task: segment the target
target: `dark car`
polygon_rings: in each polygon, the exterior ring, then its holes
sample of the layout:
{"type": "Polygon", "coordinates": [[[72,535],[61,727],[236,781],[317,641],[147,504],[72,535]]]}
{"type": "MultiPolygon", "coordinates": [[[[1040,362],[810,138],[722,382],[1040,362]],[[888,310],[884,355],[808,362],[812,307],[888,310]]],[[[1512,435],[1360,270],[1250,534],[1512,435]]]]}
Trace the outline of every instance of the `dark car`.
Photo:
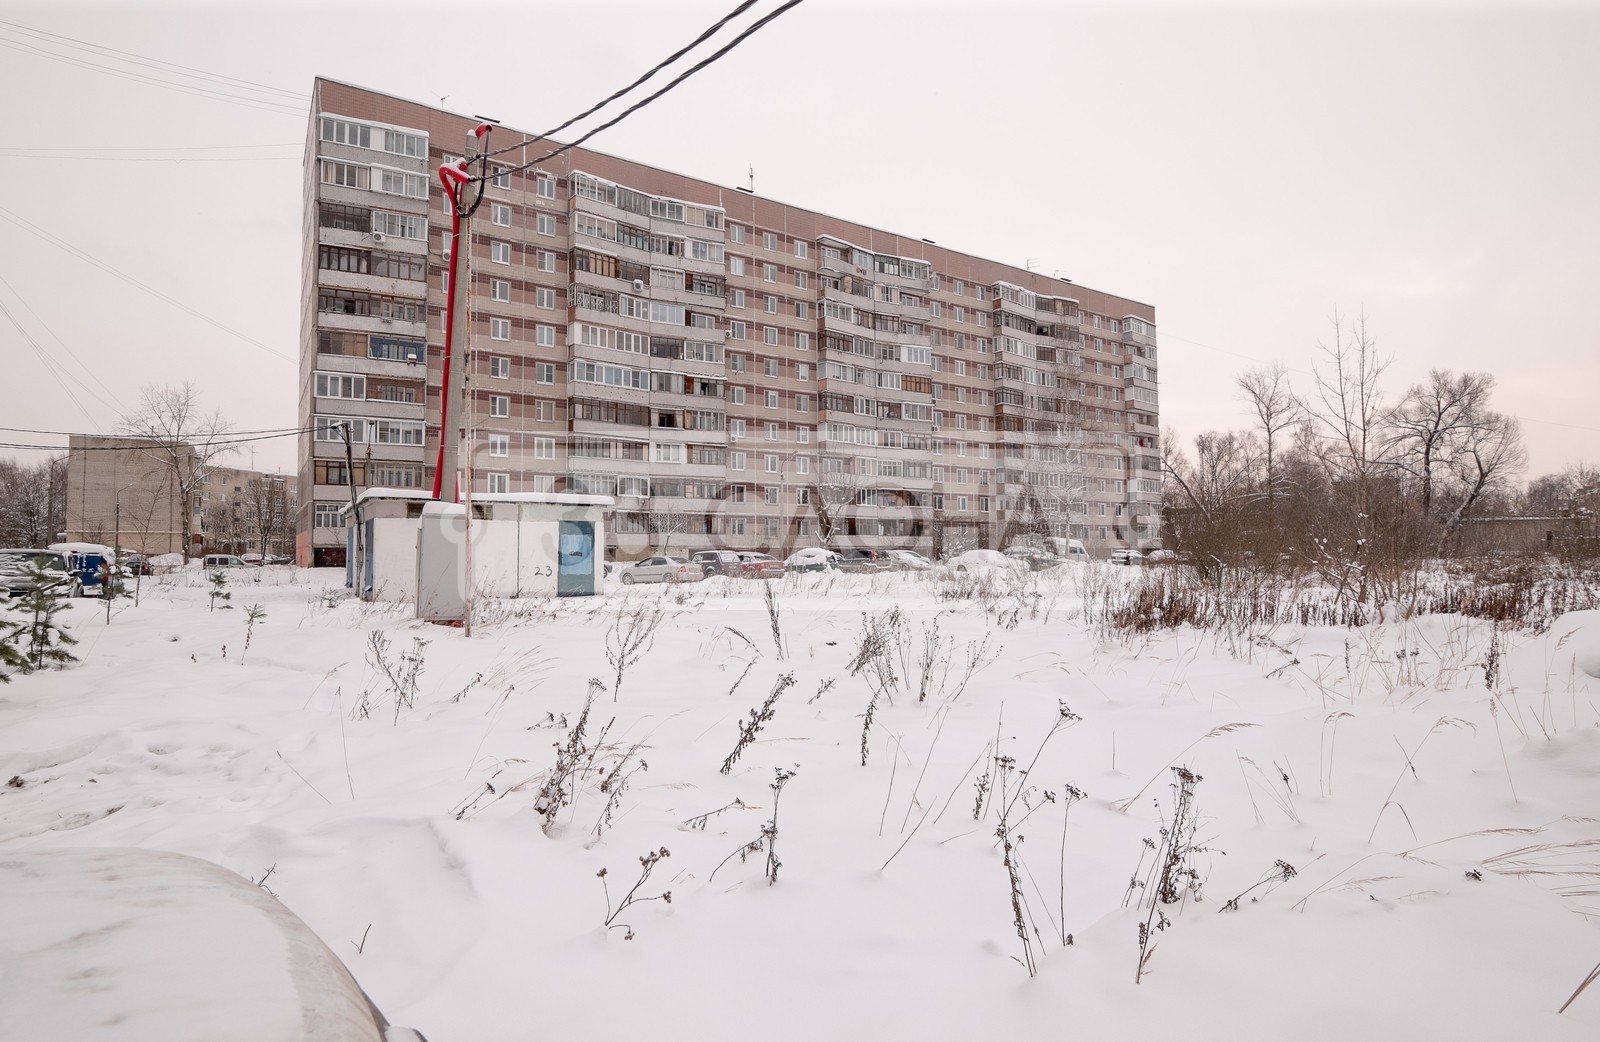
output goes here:
{"type": "Polygon", "coordinates": [[[721,575],[738,576],[743,571],[739,553],[731,551],[703,550],[694,553],[690,559],[691,563],[701,567],[705,576],[721,575]]]}
{"type": "Polygon", "coordinates": [[[840,569],[847,572],[861,573],[887,571],[891,566],[891,560],[887,551],[870,549],[853,549],[843,553],[838,562],[840,569]]]}

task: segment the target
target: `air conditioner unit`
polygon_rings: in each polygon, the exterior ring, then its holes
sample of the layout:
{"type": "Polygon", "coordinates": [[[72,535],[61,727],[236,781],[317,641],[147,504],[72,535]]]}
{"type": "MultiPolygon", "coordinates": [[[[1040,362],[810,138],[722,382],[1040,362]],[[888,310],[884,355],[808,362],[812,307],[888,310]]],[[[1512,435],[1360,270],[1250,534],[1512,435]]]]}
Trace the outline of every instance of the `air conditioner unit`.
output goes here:
{"type": "Polygon", "coordinates": [[[633,288],[636,293],[642,293],[645,289],[645,285],[642,279],[633,279],[633,288]]]}
{"type": "Polygon", "coordinates": [[[373,231],[371,234],[371,238],[374,243],[383,243],[386,237],[385,234],[380,231],[373,231]]]}

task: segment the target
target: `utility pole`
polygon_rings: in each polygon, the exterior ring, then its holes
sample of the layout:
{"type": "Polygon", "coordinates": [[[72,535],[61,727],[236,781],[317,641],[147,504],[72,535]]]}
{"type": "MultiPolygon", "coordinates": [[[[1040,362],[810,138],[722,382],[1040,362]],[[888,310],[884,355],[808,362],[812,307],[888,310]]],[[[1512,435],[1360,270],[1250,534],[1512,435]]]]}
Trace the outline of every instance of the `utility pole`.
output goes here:
{"type": "MultiPolygon", "coordinates": [[[[470,294],[471,218],[481,201],[485,190],[485,181],[479,180],[474,198],[468,199],[469,165],[480,153],[480,143],[485,143],[491,126],[484,122],[467,135],[464,159],[458,165],[440,167],[440,176],[452,205],[452,249],[449,265],[449,316],[443,362],[440,420],[440,443],[434,487],[434,499],[459,503],[458,450],[461,424],[456,411],[463,407],[462,397],[464,360],[457,354],[465,354],[469,335],[468,302],[470,294]],[[463,250],[467,254],[469,271],[463,278],[461,261],[463,250]]],[[[484,161],[479,175],[487,176],[487,165],[484,161]]]]}

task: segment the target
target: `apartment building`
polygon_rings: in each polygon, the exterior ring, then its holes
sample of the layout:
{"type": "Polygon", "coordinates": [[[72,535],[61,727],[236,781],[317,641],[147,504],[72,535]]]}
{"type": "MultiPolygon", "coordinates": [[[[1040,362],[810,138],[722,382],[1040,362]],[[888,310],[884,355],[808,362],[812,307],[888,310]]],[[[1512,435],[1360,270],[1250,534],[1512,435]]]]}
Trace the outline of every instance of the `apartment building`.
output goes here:
{"type": "MultiPolygon", "coordinates": [[[[297,547],[301,563],[340,564],[350,486],[431,490],[437,450],[448,258],[459,249],[459,276],[471,280],[461,463],[476,493],[583,492],[617,497],[608,528],[613,549],[628,557],[656,547],[734,546],[781,554],[806,545],[909,547],[931,554],[1067,535],[1106,549],[1158,539],[1160,499],[1156,328],[1151,305],[595,151],[577,149],[517,171],[549,150],[547,143],[506,152],[470,225],[470,243],[451,242],[449,209],[435,170],[460,152],[475,120],[322,78],[314,89],[305,165],[303,328],[299,396],[303,426],[297,547]]],[[[524,132],[496,127],[491,149],[524,140],[524,132]]]]}
{"type": "Polygon", "coordinates": [[[65,540],[108,544],[150,555],[183,552],[186,520],[191,558],[208,552],[286,554],[292,551],[298,480],[293,476],[222,466],[202,460],[190,445],[178,445],[177,464],[185,475],[180,482],[174,471],[172,445],[137,437],[71,435],[62,469],[65,482],[65,540]]]}

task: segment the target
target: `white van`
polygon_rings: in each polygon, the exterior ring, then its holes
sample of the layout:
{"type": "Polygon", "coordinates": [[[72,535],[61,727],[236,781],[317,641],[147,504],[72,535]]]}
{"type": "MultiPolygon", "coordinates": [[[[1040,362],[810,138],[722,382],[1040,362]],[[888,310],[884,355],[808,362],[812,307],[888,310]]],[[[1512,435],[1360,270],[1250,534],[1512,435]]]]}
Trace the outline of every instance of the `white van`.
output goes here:
{"type": "Polygon", "coordinates": [[[1044,541],[1045,547],[1051,554],[1070,562],[1087,563],[1091,560],[1083,543],[1076,539],[1065,539],[1058,537],[1047,537],[1044,541]]]}
{"type": "Polygon", "coordinates": [[[230,567],[246,567],[247,563],[241,558],[235,555],[215,554],[205,555],[203,567],[207,569],[230,567]]]}

